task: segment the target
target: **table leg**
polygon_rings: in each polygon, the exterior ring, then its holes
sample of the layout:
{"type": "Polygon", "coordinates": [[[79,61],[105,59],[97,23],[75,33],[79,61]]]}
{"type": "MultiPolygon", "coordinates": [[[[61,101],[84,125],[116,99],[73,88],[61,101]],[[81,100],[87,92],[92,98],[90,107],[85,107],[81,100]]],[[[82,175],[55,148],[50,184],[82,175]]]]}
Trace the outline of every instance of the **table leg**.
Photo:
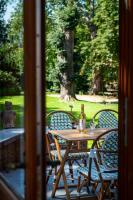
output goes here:
{"type": "Polygon", "coordinates": [[[56,176],[56,181],[54,185],[52,193],[52,197],[56,196],[55,195],[55,193],[58,187],[59,181],[62,174],[63,177],[64,185],[66,192],[67,200],[71,199],[70,198],[70,194],[68,188],[65,174],[64,170],[64,166],[67,159],[68,154],[70,150],[72,143],[73,142],[69,142],[67,146],[65,154],[63,159],[62,159],[60,150],[60,146],[57,139],[55,137],[55,142],[58,154],[58,157],[61,162],[61,165],[58,171],[57,178],[56,176]]]}

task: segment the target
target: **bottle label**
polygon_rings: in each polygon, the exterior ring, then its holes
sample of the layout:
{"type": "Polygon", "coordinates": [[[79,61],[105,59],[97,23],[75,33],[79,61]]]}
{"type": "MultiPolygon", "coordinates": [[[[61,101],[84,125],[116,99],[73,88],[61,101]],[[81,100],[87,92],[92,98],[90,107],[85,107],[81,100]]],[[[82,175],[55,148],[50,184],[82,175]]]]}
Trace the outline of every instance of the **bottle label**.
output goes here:
{"type": "Polygon", "coordinates": [[[85,125],[86,125],[85,120],[86,119],[80,119],[79,122],[79,130],[82,131],[86,128],[85,125]]]}

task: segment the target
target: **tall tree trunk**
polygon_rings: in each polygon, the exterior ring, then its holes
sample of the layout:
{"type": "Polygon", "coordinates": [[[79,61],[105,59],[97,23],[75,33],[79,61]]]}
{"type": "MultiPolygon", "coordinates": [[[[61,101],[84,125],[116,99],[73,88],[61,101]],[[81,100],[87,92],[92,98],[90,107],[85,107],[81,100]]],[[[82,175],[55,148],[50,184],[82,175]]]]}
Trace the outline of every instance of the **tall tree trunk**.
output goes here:
{"type": "Polygon", "coordinates": [[[97,94],[101,91],[102,91],[103,84],[102,77],[100,71],[95,71],[95,75],[93,81],[92,88],[93,94],[97,94]]]}
{"type": "Polygon", "coordinates": [[[67,30],[66,29],[65,34],[64,49],[66,53],[65,56],[66,65],[67,65],[63,71],[60,75],[60,87],[61,85],[60,96],[62,100],[68,101],[72,99],[75,99],[75,86],[73,78],[74,76],[73,58],[74,41],[74,32],[71,30],[67,30]]]}

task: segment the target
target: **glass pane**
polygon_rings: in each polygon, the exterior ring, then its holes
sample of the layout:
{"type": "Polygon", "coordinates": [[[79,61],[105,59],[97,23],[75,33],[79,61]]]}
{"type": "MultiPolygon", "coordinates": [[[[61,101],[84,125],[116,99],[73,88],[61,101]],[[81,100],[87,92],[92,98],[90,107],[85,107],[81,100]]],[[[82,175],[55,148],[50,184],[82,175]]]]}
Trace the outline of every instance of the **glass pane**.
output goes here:
{"type": "Polygon", "coordinates": [[[23,45],[23,1],[21,0],[4,1],[0,0],[0,62],[0,177],[17,196],[24,199],[25,194],[24,187],[25,162],[24,161],[24,93],[23,80],[24,74],[23,45]]]}

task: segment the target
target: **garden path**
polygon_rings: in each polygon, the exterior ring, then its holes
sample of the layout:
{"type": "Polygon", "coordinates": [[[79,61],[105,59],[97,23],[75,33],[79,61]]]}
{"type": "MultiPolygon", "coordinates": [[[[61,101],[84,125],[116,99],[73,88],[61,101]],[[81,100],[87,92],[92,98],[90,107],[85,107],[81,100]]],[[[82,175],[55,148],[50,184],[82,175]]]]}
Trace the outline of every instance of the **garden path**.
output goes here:
{"type": "MultiPolygon", "coordinates": [[[[76,95],[76,98],[79,100],[83,100],[84,102],[84,100],[89,102],[104,103],[102,102],[107,103],[118,103],[118,98],[111,96],[107,96],[103,95],[105,96],[99,95],[76,95]]],[[[48,94],[48,96],[53,96],[58,97],[61,95],[59,94],[48,94]]]]}

